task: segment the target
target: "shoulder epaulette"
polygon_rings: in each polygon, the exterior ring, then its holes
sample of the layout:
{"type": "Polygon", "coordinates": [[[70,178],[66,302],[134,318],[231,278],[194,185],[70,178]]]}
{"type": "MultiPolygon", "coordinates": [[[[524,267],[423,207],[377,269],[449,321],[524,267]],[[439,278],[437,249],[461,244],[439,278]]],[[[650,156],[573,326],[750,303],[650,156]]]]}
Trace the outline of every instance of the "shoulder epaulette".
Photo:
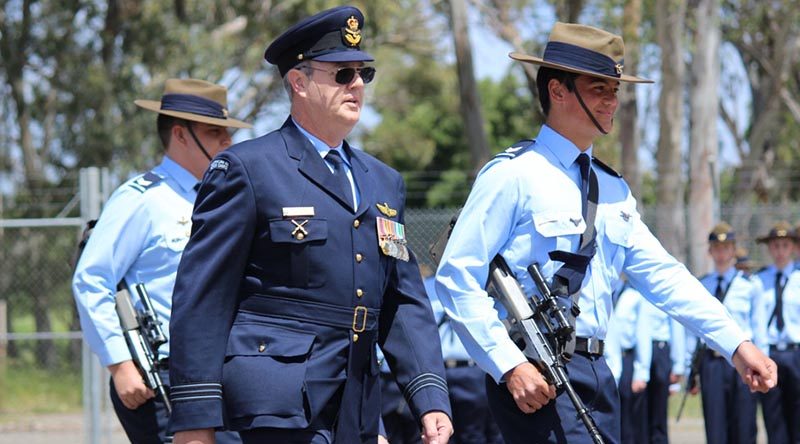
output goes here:
{"type": "Polygon", "coordinates": [[[759,274],[764,271],[768,269],[769,267],[768,265],[760,268],[754,273],[759,274]]]}
{"type": "Polygon", "coordinates": [[[622,178],[622,175],[606,164],[595,157],[592,158],[592,163],[609,174],[613,176],[618,178],[622,178]]]}
{"type": "Polygon", "coordinates": [[[527,151],[535,144],[535,140],[529,139],[524,139],[517,142],[502,152],[499,153],[494,156],[493,159],[512,159],[527,151]]]}
{"type": "Polygon", "coordinates": [[[148,172],[129,183],[130,187],[142,193],[159,183],[162,179],[161,177],[151,171],[148,172]]]}
{"type": "Polygon", "coordinates": [[[701,281],[711,275],[711,273],[707,273],[703,275],[697,278],[697,279],[701,281]]]}

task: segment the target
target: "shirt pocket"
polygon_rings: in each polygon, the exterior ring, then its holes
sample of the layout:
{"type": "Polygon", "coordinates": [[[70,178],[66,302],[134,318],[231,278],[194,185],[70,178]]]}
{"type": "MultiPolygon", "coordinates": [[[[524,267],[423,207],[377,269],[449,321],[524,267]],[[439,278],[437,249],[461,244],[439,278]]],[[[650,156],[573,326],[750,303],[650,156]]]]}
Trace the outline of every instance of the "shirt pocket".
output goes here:
{"type": "Polygon", "coordinates": [[[585,232],[586,224],[579,211],[544,211],[533,214],[533,221],[535,230],[544,240],[543,248],[549,251],[559,250],[568,251],[573,251],[573,244],[577,246],[578,236],[585,232]]]}
{"type": "Polygon", "coordinates": [[[328,224],[326,219],[274,219],[269,221],[269,232],[270,240],[282,254],[282,262],[288,269],[283,274],[288,280],[287,285],[291,287],[308,288],[317,288],[325,285],[324,255],[322,251],[328,239],[328,224]]]}
{"type": "Polygon", "coordinates": [[[181,226],[168,231],[164,236],[164,243],[169,250],[180,253],[185,249],[191,234],[191,225],[184,226],[181,226]]]}
{"type": "Polygon", "coordinates": [[[228,341],[225,364],[223,371],[223,387],[227,411],[233,419],[267,415],[282,417],[300,429],[306,425],[305,398],[305,380],[308,361],[316,335],[314,333],[296,330],[281,326],[264,323],[233,324],[228,341]]]}

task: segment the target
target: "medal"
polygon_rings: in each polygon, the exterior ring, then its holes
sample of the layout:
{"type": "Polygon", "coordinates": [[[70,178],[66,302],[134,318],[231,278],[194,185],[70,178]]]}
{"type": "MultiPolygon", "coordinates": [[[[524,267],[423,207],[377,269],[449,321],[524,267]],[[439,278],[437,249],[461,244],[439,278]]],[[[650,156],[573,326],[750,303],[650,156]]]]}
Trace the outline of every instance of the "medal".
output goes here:
{"type": "Polygon", "coordinates": [[[378,240],[379,246],[384,255],[405,261],[409,261],[409,254],[407,246],[407,241],[405,236],[404,225],[378,216],[376,219],[378,240]]]}

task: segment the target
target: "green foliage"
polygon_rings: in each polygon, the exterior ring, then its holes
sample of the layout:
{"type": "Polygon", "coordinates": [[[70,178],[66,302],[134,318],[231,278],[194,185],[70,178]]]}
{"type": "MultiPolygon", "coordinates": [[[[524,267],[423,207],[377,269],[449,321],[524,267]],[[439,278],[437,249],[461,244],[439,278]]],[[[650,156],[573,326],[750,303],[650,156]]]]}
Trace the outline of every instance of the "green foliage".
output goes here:
{"type": "Polygon", "coordinates": [[[0,385],[3,395],[0,399],[0,423],[5,415],[21,415],[37,413],[48,413],[78,411],[81,407],[81,377],[79,368],[46,370],[35,368],[26,363],[12,361],[0,366],[0,385]]]}

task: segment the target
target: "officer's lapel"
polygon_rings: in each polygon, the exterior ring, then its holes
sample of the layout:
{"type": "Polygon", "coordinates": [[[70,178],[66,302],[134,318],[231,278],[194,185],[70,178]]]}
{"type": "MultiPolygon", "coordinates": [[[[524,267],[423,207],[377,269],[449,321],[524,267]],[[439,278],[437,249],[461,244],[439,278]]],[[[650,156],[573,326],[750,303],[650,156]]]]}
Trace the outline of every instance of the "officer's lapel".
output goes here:
{"type": "Polygon", "coordinates": [[[310,180],[322,188],[333,197],[341,204],[352,211],[352,196],[346,196],[341,192],[339,192],[335,182],[335,178],[321,157],[311,143],[296,127],[289,117],[281,129],[281,133],[284,138],[289,156],[299,161],[298,170],[310,180]]]}
{"type": "Polygon", "coordinates": [[[359,191],[360,198],[360,202],[355,215],[360,215],[366,211],[374,200],[374,196],[376,185],[373,181],[366,164],[363,160],[364,154],[358,150],[350,148],[345,140],[344,148],[349,156],[351,163],[351,170],[354,180],[359,191]]]}

